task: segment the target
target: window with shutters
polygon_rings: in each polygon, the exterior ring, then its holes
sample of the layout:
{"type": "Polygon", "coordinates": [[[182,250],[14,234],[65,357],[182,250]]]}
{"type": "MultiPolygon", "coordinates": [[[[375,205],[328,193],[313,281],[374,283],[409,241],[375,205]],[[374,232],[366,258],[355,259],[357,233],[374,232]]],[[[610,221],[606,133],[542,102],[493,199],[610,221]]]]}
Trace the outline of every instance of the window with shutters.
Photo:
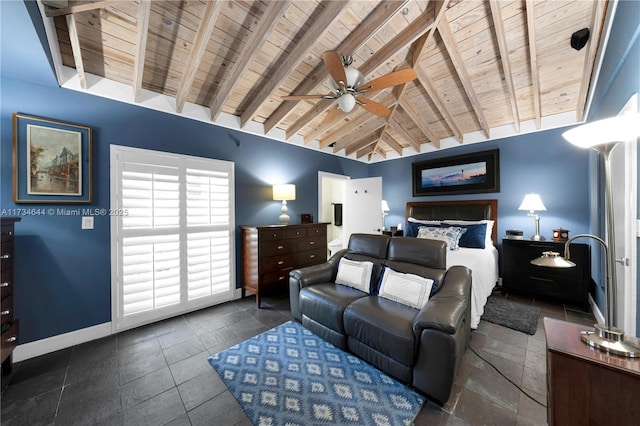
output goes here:
{"type": "Polygon", "coordinates": [[[234,166],[230,162],[111,145],[111,210],[118,213],[111,216],[113,310],[114,330],[122,330],[232,299],[235,291],[234,227],[233,194],[234,166]]]}

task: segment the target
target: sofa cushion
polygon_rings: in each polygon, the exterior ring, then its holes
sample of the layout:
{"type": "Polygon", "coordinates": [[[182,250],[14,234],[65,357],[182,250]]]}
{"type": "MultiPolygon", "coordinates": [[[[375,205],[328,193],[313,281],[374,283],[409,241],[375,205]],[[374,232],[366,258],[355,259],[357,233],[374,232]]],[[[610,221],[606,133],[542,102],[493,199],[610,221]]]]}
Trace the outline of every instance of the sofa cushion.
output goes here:
{"type": "Polygon", "coordinates": [[[339,284],[345,285],[370,294],[371,288],[371,279],[374,266],[373,262],[369,261],[355,261],[342,257],[340,261],[335,282],[339,284]]]}
{"type": "Polygon", "coordinates": [[[343,315],[346,307],[354,301],[365,296],[369,295],[362,291],[342,285],[333,283],[327,283],[325,284],[319,284],[303,288],[300,292],[300,305],[302,314],[307,317],[325,326],[344,335],[343,315]]]}
{"type": "Polygon", "coordinates": [[[425,305],[429,299],[434,280],[417,275],[398,272],[390,268],[384,268],[379,289],[379,296],[417,309],[421,309],[425,305]]]}
{"type": "Polygon", "coordinates": [[[344,313],[344,327],[346,334],[378,352],[390,357],[407,366],[413,366],[415,358],[415,339],[413,331],[413,322],[419,311],[405,305],[377,296],[371,296],[357,299],[347,307],[344,313]]]}

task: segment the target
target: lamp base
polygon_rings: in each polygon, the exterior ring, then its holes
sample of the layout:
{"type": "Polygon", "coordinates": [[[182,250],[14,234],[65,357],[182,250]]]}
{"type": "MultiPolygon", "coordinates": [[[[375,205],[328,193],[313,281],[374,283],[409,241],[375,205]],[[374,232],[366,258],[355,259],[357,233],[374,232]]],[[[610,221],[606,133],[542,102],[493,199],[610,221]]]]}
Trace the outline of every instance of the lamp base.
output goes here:
{"type": "Polygon", "coordinates": [[[608,327],[603,324],[595,324],[596,331],[585,331],[581,332],[581,340],[590,346],[601,351],[624,357],[633,358],[640,357],[640,347],[629,341],[624,341],[624,331],[615,327],[608,327]]]}
{"type": "Polygon", "coordinates": [[[287,200],[283,200],[282,203],[281,214],[279,217],[279,223],[282,225],[288,225],[290,221],[290,218],[288,214],[288,209],[286,201],[287,200]]]}
{"type": "Polygon", "coordinates": [[[544,236],[540,235],[534,235],[529,238],[533,241],[544,241],[546,240],[544,236]]]}

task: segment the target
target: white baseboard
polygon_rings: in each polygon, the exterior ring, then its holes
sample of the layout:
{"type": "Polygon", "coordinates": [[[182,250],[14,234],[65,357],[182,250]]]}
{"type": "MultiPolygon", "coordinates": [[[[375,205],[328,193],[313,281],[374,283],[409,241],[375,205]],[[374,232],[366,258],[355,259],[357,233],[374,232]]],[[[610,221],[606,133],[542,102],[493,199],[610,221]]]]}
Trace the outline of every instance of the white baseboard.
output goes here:
{"type": "MultiPolygon", "coordinates": [[[[113,333],[112,322],[105,323],[66,333],[35,341],[23,344],[17,346],[13,352],[13,362],[18,362],[46,354],[108,336],[113,333]]],[[[234,291],[234,300],[240,299],[242,294],[242,289],[239,288],[234,291]]]]}
{"type": "Polygon", "coordinates": [[[108,336],[112,333],[112,324],[109,322],[78,330],[23,344],[17,346],[13,353],[13,362],[19,362],[32,358],[93,340],[108,336]]]}
{"type": "Polygon", "coordinates": [[[603,324],[605,323],[605,319],[602,313],[596,303],[591,294],[588,295],[589,301],[590,306],[591,304],[592,311],[597,321],[597,323],[603,324]]]}

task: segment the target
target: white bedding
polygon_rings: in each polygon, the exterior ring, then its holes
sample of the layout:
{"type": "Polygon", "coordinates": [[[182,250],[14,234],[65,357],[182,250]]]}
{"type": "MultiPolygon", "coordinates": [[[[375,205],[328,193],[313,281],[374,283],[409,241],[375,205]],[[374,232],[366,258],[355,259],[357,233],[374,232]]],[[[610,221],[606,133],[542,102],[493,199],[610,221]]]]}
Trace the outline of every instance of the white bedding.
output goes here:
{"type": "Polygon", "coordinates": [[[499,276],[498,265],[498,252],[494,245],[488,245],[486,249],[466,248],[459,248],[459,250],[447,250],[447,269],[452,266],[457,265],[462,265],[471,269],[472,273],[471,317],[471,328],[476,329],[483,313],[486,301],[495,286],[499,276]]]}

